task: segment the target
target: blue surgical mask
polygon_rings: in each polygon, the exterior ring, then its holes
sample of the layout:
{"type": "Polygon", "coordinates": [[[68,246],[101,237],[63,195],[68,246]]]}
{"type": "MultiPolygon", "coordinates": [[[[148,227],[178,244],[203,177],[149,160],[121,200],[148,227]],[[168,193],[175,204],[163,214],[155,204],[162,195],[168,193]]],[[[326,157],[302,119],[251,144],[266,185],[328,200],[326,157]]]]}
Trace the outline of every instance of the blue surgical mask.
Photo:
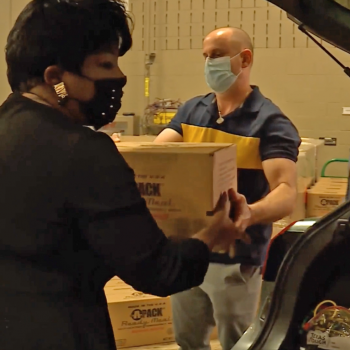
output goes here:
{"type": "Polygon", "coordinates": [[[227,91],[236,81],[242,70],[236,76],[231,70],[231,60],[240,55],[240,53],[232,57],[227,56],[218,58],[207,58],[205,64],[205,76],[207,85],[216,93],[223,93],[227,91]]]}

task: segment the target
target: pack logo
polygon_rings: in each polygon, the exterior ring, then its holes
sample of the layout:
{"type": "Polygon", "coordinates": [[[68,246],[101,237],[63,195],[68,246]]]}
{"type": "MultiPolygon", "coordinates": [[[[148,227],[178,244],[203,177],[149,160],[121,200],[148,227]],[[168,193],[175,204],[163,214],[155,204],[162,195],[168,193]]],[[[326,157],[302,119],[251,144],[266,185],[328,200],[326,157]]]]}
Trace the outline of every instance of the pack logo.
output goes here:
{"type": "Polygon", "coordinates": [[[330,205],[334,206],[338,206],[339,204],[339,200],[333,199],[322,199],[321,201],[321,205],[324,206],[330,205]]]}
{"type": "Polygon", "coordinates": [[[161,185],[160,183],[140,182],[137,183],[141,196],[160,197],[161,197],[161,188],[160,190],[161,185]]]}
{"type": "Polygon", "coordinates": [[[139,321],[142,319],[146,318],[163,317],[163,308],[155,308],[151,309],[134,309],[130,316],[134,321],[139,321]]]}

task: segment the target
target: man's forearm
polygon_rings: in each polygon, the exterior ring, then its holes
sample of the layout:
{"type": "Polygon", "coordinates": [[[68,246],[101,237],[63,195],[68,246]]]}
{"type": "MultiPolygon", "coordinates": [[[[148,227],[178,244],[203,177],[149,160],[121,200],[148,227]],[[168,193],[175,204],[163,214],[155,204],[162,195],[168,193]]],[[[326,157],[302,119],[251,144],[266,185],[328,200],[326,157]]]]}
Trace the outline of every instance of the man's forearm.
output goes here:
{"type": "Polygon", "coordinates": [[[251,205],[249,205],[251,212],[251,218],[249,226],[257,224],[268,224],[274,222],[283,218],[289,215],[293,212],[295,206],[296,200],[296,192],[295,188],[293,188],[286,184],[281,184],[272,191],[264,198],[262,200],[251,205]]]}

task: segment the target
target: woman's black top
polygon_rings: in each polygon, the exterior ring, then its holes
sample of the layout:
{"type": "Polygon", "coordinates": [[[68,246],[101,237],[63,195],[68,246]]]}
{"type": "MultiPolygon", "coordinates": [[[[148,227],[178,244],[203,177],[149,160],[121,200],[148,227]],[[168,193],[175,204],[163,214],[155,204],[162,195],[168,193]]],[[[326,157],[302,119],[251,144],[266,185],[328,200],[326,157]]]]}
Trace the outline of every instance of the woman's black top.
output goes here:
{"type": "Polygon", "coordinates": [[[209,253],[207,246],[199,240],[188,240],[176,243],[166,238],[153,219],[138,191],[132,170],[128,166],[110,138],[106,135],[73,123],[60,112],[15,93],[0,107],[0,350],[109,350],[116,349],[103,288],[108,280],[117,275],[137,290],[159,296],[167,296],[201,284],[208,267],[209,253]]]}

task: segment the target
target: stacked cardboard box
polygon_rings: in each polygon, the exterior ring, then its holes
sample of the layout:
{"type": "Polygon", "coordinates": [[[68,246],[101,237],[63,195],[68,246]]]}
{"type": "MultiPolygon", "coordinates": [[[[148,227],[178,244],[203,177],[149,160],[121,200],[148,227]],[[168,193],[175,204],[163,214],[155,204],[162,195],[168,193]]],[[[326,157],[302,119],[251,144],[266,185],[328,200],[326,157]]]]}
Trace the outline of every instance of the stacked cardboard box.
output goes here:
{"type": "Polygon", "coordinates": [[[297,164],[297,196],[294,211],[288,216],[279,221],[274,224],[273,234],[275,234],[293,222],[304,219],[306,215],[306,195],[307,189],[311,187],[314,183],[316,179],[316,158],[315,154],[316,146],[310,143],[302,143],[299,149],[299,154],[297,164]]]}
{"type": "MultiPolygon", "coordinates": [[[[105,288],[105,292],[117,347],[122,348],[134,347],[173,342],[175,341],[174,336],[170,298],[160,298],[137,291],[117,277],[115,277],[106,284],[105,288]]],[[[217,339],[217,331],[215,329],[211,337],[212,340],[217,339]]]]}
{"type": "Polygon", "coordinates": [[[172,342],[174,341],[172,322],[171,304],[169,298],[159,298],[136,291],[122,281],[118,278],[113,278],[105,287],[105,292],[117,347],[122,348],[172,342]]]}
{"type": "Polygon", "coordinates": [[[321,178],[312,188],[307,191],[307,217],[321,217],[329,213],[334,210],[340,205],[344,202],[347,190],[347,179],[321,178]]]}
{"type": "Polygon", "coordinates": [[[299,148],[299,154],[297,164],[297,196],[295,208],[292,214],[274,223],[273,228],[273,235],[277,234],[293,222],[304,219],[307,215],[306,205],[307,199],[307,190],[314,185],[318,178],[322,166],[320,162],[323,156],[324,144],[322,140],[307,138],[302,138],[302,142],[299,148]]]}
{"type": "Polygon", "coordinates": [[[322,157],[322,153],[324,145],[324,141],[308,138],[303,138],[299,150],[299,155],[297,163],[297,197],[296,206],[294,212],[284,220],[287,224],[299,220],[304,219],[306,215],[306,204],[307,190],[316,183],[319,177],[319,174],[321,167],[319,163],[320,157],[322,157]]]}

